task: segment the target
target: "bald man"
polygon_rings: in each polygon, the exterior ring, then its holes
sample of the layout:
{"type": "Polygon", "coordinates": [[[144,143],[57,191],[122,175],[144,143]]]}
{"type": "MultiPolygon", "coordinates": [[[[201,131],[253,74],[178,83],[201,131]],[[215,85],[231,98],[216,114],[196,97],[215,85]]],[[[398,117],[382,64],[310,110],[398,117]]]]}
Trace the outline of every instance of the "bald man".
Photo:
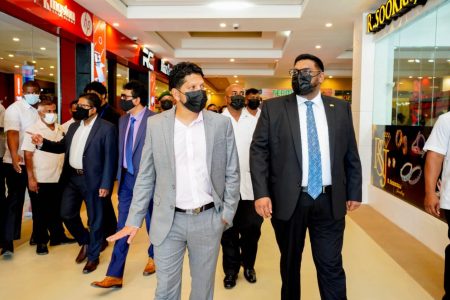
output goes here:
{"type": "Polygon", "coordinates": [[[227,105],[222,114],[231,119],[237,146],[241,174],[240,191],[241,200],[239,203],[237,211],[233,221],[233,226],[224,232],[221,240],[223,255],[223,267],[225,275],[224,282],[224,287],[231,290],[236,284],[236,280],[242,263],[244,269],[244,276],[248,282],[252,283],[256,282],[256,274],[254,268],[256,258],[258,241],[261,233],[261,225],[264,219],[256,213],[253,201],[254,197],[250,174],[249,161],[249,151],[254,130],[257,122],[257,117],[253,116],[244,108],[245,102],[245,91],[241,85],[233,84],[226,89],[225,98],[227,105]]]}

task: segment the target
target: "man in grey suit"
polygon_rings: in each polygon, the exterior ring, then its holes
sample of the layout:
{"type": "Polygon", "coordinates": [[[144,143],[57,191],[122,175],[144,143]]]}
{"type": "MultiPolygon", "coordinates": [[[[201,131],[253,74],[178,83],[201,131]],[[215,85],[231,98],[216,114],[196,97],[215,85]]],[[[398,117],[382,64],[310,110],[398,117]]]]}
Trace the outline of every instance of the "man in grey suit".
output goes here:
{"type": "Polygon", "coordinates": [[[238,157],[232,125],[230,119],[204,109],[207,100],[202,69],[193,63],[183,62],[175,65],[169,76],[169,89],[179,105],[174,108],[148,119],[147,131],[139,172],[134,189],[134,193],[126,225],[123,229],[107,240],[114,241],[128,235],[128,244],[134,238],[147,212],[151,196],[154,192],[153,214],[150,229],[150,239],[154,246],[157,282],[155,299],[181,299],[181,277],[184,254],[187,246],[189,253],[190,270],[192,279],[190,299],[200,300],[213,299],[215,271],[219,250],[220,240],[224,229],[230,227],[239,201],[240,178],[238,157]]]}

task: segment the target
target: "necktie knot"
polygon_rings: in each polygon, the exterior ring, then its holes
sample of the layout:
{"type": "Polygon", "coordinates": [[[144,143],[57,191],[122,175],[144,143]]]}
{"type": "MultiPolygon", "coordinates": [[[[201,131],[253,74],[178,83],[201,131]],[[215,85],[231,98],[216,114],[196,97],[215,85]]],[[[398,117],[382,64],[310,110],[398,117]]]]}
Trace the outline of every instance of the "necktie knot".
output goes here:
{"type": "Polygon", "coordinates": [[[131,120],[130,120],[133,125],[136,120],[136,118],[132,117],[131,116],[131,120]]]}
{"type": "Polygon", "coordinates": [[[309,108],[313,106],[311,105],[315,104],[310,100],[306,101],[305,100],[305,105],[309,108]]]}

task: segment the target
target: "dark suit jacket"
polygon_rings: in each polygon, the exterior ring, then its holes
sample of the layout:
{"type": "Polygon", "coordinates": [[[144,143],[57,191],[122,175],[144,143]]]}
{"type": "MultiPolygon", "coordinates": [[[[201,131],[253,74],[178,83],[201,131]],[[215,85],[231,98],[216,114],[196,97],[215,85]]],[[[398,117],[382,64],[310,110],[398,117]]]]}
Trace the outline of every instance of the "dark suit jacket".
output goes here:
{"type": "MultiPolygon", "coordinates": [[[[108,189],[111,193],[116,172],[117,156],[117,133],[114,125],[97,117],[87,139],[83,155],[83,169],[84,169],[87,188],[90,193],[101,188],[108,189]]],[[[65,137],[60,142],[53,142],[45,139],[43,144],[41,150],[56,153],[65,153],[65,157],[63,169],[60,179],[61,184],[65,184],[72,174],[71,167],[69,163],[70,149],[73,137],[80,125],[79,120],[71,124],[65,137]]]]}
{"type": "Polygon", "coordinates": [[[99,113],[98,114],[102,119],[107,121],[115,125],[116,126],[118,126],[119,120],[120,116],[121,117],[120,113],[115,110],[111,105],[107,103],[103,106],[101,108],[99,113]]]}
{"type": "MultiPolygon", "coordinates": [[[[145,140],[147,128],[147,118],[156,114],[145,107],[144,115],[137,132],[136,139],[134,143],[133,150],[133,161],[134,177],[136,178],[137,174],[138,174],[140,162],[142,154],[142,150],[145,140]]],[[[130,118],[130,114],[126,114],[119,118],[119,143],[118,156],[119,158],[118,163],[119,165],[117,175],[117,179],[120,185],[124,155],[124,147],[126,136],[126,131],[128,123],[130,118]]]]}
{"type": "MultiPolygon", "coordinates": [[[[288,95],[265,101],[254,133],[250,151],[250,167],[255,200],[264,197],[271,197],[272,202],[273,216],[278,219],[289,220],[295,209],[301,192],[302,172],[302,152],[299,117],[296,94],[288,95]]],[[[346,213],[346,200],[362,201],[362,182],[361,165],[354,133],[350,104],[344,101],[322,95],[328,125],[332,182],[332,210],[335,219],[341,219],[346,213]]]]}

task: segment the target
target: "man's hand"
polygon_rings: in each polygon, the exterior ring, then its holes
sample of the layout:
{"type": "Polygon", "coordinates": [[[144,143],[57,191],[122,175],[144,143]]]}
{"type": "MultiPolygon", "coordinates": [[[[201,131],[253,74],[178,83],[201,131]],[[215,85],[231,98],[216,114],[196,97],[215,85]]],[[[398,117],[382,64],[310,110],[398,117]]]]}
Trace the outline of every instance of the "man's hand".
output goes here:
{"type": "Polygon", "coordinates": [[[139,229],[139,228],[134,227],[130,226],[125,226],[125,227],[113,235],[108,237],[106,240],[109,242],[113,242],[127,236],[129,236],[127,242],[128,244],[132,244],[131,243],[137,233],[139,229]]]}
{"type": "Polygon", "coordinates": [[[12,164],[15,171],[20,174],[21,172],[22,174],[22,168],[20,164],[21,163],[23,162],[23,157],[19,155],[15,154],[17,155],[12,155],[12,164]]]}
{"type": "Polygon", "coordinates": [[[31,140],[34,145],[41,146],[43,143],[43,139],[42,135],[41,135],[37,133],[32,133],[27,131],[26,133],[30,134],[31,136],[31,140]]]}
{"type": "Polygon", "coordinates": [[[257,214],[264,218],[268,218],[271,217],[272,213],[272,203],[270,198],[268,197],[263,197],[256,200],[255,201],[255,207],[257,214]]]}
{"type": "Polygon", "coordinates": [[[109,190],[107,189],[99,189],[99,197],[105,197],[109,194],[109,190]]]}
{"type": "Polygon", "coordinates": [[[357,201],[349,200],[346,202],[347,210],[347,211],[351,211],[355,210],[360,207],[361,203],[362,202],[357,201]]]}
{"type": "Polygon", "coordinates": [[[434,192],[430,192],[432,193],[427,193],[425,196],[424,203],[425,211],[435,216],[439,217],[440,215],[440,208],[439,199],[436,193],[434,192]]]}
{"type": "Polygon", "coordinates": [[[38,184],[34,176],[28,178],[28,186],[29,190],[33,192],[38,193],[38,188],[39,190],[38,184]]]}

